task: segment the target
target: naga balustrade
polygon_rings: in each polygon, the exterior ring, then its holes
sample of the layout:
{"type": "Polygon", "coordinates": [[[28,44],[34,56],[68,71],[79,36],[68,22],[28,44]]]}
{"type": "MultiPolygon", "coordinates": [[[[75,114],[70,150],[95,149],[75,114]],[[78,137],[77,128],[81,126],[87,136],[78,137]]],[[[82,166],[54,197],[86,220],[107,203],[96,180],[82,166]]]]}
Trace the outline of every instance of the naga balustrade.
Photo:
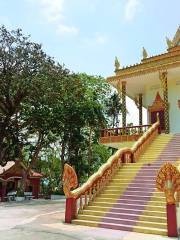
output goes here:
{"type": "Polygon", "coordinates": [[[110,181],[117,171],[123,164],[136,162],[139,156],[150,143],[155,138],[158,133],[159,123],[159,118],[158,121],[152,125],[134,145],[132,148],[124,148],[120,149],[113,155],[109,158],[107,162],[100,167],[98,171],[89,178],[86,183],[76,189],[77,186],[78,185],[76,172],[72,167],[65,163],[63,177],[63,188],[66,198],[65,222],[70,224],[72,220],[76,218],[78,213],[83,211],[86,206],[91,204],[98,194],[100,194],[104,188],[110,181]],[[73,191],[70,189],[74,189],[73,191]]]}
{"type": "Polygon", "coordinates": [[[168,162],[167,161],[160,169],[157,175],[156,180],[156,188],[160,191],[165,192],[166,202],[167,222],[168,237],[177,237],[178,235],[178,226],[177,217],[178,211],[177,213],[176,204],[178,209],[180,201],[180,173],[179,169],[175,167],[175,166],[168,162]]]}
{"type": "Polygon", "coordinates": [[[142,136],[144,132],[146,132],[151,125],[143,125],[139,126],[133,126],[121,128],[114,128],[102,129],[101,132],[100,143],[118,142],[129,141],[136,141],[138,140],[140,136],[142,136]]]}
{"type": "Polygon", "coordinates": [[[159,117],[157,117],[157,122],[152,125],[138,140],[133,146],[131,149],[133,153],[134,162],[136,162],[140,156],[145,150],[149,145],[155,138],[160,132],[160,124],[159,117]]]}

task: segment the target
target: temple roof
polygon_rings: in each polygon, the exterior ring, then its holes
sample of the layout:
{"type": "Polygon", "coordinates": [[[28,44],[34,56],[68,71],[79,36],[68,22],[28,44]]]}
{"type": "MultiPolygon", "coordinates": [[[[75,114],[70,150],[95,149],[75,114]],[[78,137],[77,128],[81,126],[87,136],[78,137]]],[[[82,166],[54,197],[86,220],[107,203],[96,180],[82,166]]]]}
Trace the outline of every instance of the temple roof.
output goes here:
{"type": "Polygon", "coordinates": [[[134,76],[138,74],[143,74],[149,72],[154,72],[160,70],[172,68],[175,66],[180,66],[180,25],[172,41],[170,39],[169,42],[170,42],[167,51],[161,54],[153,56],[143,58],[140,63],[138,63],[128,66],[120,68],[115,70],[116,76],[112,76],[107,78],[108,83],[109,82],[113,81],[116,77],[117,76],[121,76],[123,80],[125,77],[130,77],[130,75],[134,76]]]}
{"type": "Polygon", "coordinates": [[[26,171],[28,170],[28,173],[29,177],[34,178],[39,178],[43,177],[43,174],[36,172],[31,169],[28,169],[25,165],[23,162],[19,161],[11,161],[7,162],[5,166],[0,166],[0,177],[2,177],[8,174],[13,176],[13,173],[15,177],[16,176],[19,174],[17,173],[22,171],[20,170],[18,169],[24,169],[26,171]],[[20,171],[17,171],[18,170],[20,171]]]}
{"type": "MultiPolygon", "coordinates": [[[[121,86],[120,82],[126,81],[126,95],[130,97],[131,99],[135,99],[139,93],[144,94],[147,86],[155,87],[159,90],[160,86],[156,86],[160,84],[159,77],[160,72],[165,71],[168,75],[168,82],[174,81],[179,78],[180,74],[180,26],[178,29],[172,41],[168,39],[167,44],[168,42],[168,47],[167,51],[161,54],[154,56],[148,56],[147,51],[143,48],[143,58],[140,63],[137,63],[133,65],[120,68],[120,64],[115,71],[115,75],[108,77],[107,80],[108,82],[120,91],[121,91],[121,86]]],[[[144,107],[148,107],[145,102],[144,103],[144,107]]]]}

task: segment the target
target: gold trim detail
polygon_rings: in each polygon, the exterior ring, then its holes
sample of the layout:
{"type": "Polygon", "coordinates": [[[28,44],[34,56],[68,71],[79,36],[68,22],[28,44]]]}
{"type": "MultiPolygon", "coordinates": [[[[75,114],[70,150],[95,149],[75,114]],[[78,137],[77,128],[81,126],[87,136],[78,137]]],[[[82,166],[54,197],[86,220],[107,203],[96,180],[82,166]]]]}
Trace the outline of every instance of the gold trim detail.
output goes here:
{"type": "Polygon", "coordinates": [[[156,179],[156,186],[158,190],[164,192],[166,197],[166,200],[168,204],[174,204],[175,202],[175,195],[174,197],[175,192],[176,192],[180,191],[180,173],[177,168],[173,165],[170,163],[168,162],[164,164],[159,171],[157,176],[156,179]]]}
{"type": "Polygon", "coordinates": [[[159,93],[160,92],[157,92],[156,97],[152,105],[148,107],[148,110],[150,113],[164,110],[165,109],[164,102],[161,97],[159,93]]]}

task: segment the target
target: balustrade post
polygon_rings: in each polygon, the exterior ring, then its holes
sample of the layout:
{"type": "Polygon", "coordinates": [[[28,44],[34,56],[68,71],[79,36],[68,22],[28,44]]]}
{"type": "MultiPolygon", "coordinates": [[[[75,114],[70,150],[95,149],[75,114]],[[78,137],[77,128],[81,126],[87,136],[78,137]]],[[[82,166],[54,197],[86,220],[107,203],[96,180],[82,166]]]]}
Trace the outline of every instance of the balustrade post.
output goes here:
{"type": "Polygon", "coordinates": [[[66,199],[66,203],[65,218],[65,223],[71,223],[72,220],[76,218],[77,214],[77,200],[74,198],[68,198],[66,199]]]}
{"type": "Polygon", "coordinates": [[[87,192],[85,192],[85,206],[87,206],[87,192]]]}
{"type": "Polygon", "coordinates": [[[123,153],[121,157],[122,161],[122,163],[125,163],[125,153],[123,153]]]}
{"type": "Polygon", "coordinates": [[[167,223],[168,233],[168,237],[177,237],[178,235],[177,230],[177,226],[176,211],[176,205],[174,204],[168,204],[168,202],[166,206],[167,214],[167,223]]]}
{"type": "Polygon", "coordinates": [[[89,205],[92,201],[92,188],[90,188],[89,191],[89,205]]]}
{"type": "Polygon", "coordinates": [[[134,154],[135,153],[131,153],[131,163],[135,163],[134,154]]]}

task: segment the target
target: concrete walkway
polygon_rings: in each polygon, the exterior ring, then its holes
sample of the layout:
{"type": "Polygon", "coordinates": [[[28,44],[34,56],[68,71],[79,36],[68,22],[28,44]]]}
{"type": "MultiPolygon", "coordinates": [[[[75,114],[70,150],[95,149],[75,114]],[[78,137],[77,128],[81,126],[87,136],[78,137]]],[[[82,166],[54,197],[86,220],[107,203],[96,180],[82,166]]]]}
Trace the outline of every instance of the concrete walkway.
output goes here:
{"type": "Polygon", "coordinates": [[[122,231],[111,230],[100,228],[87,227],[75,225],[65,224],[64,221],[64,214],[65,200],[64,199],[60,200],[33,200],[28,202],[22,203],[0,203],[0,240],[56,240],[137,240],[157,240],[178,239],[176,238],[171,238],[154,235],[135,233],[128,232],[122,231]]]}

